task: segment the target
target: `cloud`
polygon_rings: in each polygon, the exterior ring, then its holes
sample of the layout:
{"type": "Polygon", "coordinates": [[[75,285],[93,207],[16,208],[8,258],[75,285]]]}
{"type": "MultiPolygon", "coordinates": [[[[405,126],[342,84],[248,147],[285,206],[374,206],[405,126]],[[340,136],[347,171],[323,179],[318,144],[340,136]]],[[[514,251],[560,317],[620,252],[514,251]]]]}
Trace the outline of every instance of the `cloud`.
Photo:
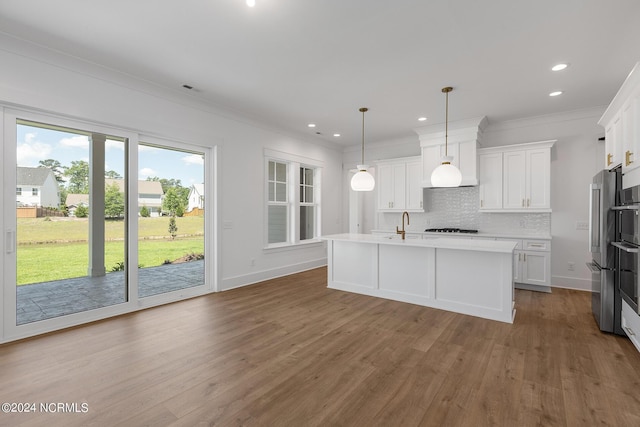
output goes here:
{"type": "Polygon", "coordinates": [[[108,150],[112,148],[118,149],[122,151],[124,151],[124,142],[122,141],[113,140],[107,139],[105,143],[105,149],[108,150]]]}
{"type": "Polygon", "coordinates": [[[193,154],[192,155],[186,156],[182,158],[182,160],[185,164],[190,165],[194,165],[192,164],[199,165],[203,165],[204,162],[203,155],[193,154]]]}
{"type": "Polygon", "coordinates": [[[49,158],[52,151],[52,145],[38,141],[36,133],[26,133],[24,137],[24,142],[18,143],[16,157],[17,155],[17,164],[20,166],[37,166],[39,161],[49,158]]]}
{"type": "Polygon", "coordinates": [[[157,176],[157,172],[154,170],[150,168],[141,168],[139,172],[139,179],[143,180],[149,177],[152,177],[157,176]]]}
{"type": "Polygon", "coordinates": [[[84,148],[89,149],[89,141],[87,136],[83,135],[76,135],[71,137],[63,138],[59,141],[60,146],[65,147],[80,148],[84,148]]]}

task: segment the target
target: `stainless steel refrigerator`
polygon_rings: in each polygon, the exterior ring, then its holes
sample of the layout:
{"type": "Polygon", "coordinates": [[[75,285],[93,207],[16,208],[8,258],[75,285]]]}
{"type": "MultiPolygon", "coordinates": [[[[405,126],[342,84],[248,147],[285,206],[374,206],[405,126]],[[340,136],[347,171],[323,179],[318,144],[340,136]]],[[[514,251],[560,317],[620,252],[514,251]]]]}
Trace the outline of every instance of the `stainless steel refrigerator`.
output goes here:
{"type": "Polygon", "coordinates": [[[616,260],[617,253],[616,248],[611,244],[617,240],[617,216],[615,211],[610,209],[618,204],[622,180],[620,168],[610,170],[604,170],[595,175],[590,186],[590,209],[589,242],[592,259],[587,265],[591,271],[592,277],[592,311],[600,330],[623,335],[624,333],[621,328],[621,299],[617,283],[616,260]]]}

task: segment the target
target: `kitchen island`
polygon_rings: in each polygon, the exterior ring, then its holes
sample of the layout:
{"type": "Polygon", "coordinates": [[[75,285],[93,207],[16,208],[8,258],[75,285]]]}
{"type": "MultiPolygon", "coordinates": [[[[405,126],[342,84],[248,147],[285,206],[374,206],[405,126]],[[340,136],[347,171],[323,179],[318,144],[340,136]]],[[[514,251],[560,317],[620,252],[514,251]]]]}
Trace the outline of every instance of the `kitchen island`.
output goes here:
{"type": "Polygon", "coordinates": [[[336,289],[431,307],[508,323],[512,323],[515,313],[513,306],[513,253],[516,243],[503,241],[442,238],[402,240],[398,237],[379,236],[367,234],[338,234],[320,237],[328,242],[328,288],[336,289]]]}

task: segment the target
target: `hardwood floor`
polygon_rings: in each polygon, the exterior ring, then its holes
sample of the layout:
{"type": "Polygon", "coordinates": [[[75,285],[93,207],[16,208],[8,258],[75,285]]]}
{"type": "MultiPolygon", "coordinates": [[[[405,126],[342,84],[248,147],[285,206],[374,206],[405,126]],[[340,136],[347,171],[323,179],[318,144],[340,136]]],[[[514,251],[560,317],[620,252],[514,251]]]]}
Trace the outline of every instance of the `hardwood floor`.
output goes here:
{"type": "Polygon", "coordinates": [[[412,305],[326,289],[325,267],[247,287],[180,302],[27,340],[0,346],[0,401],[38,404],[36,413],[0,413],[1,426],[140,426],[252,425],[277,426],[640,426],[640,355],[628,339],[599,332],[590,313],[590,295],[585,292],[555,289],[552,294],[516,291],[517,316],[513,325],[412,305]],[[77,403],[79,413],[40,413],[40,403],[77,403]]]}

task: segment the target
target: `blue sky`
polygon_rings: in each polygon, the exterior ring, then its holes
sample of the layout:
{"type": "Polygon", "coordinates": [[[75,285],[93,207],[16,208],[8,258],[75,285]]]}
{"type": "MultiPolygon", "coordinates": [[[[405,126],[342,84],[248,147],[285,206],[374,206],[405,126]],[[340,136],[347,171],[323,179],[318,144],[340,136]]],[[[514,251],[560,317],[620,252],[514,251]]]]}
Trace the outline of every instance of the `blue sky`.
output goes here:
{"type": "MultiPolygon", "coordinates": [[[[24,125],[17,125],[17,166],[37,167],[40,160],[51,159],[57,160],[64,166],[70,166],[72,161],[77,160],[89,161],[89,141],[87,136],[83,135],[24,125]]],[[[187,187],[195,183],[202,183],[204,179],[204,172],[203,159],[201,155],[170,149],[161,149],[149,146],[139,145],[138,179],[144,180],[148,177],[155,177],[170,179],[180,179],[183,186],[187,187]]],[[[106,170],[113,170],[124,177],[124,143],[117,141],[107,140],[105,155],[106,170]]]]}

